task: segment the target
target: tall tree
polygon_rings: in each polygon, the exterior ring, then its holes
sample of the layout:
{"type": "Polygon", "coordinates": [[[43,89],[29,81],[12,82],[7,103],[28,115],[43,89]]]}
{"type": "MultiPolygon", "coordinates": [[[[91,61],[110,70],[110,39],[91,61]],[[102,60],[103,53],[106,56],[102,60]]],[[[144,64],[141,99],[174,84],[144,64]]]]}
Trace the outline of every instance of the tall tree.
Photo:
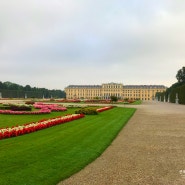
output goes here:
{"type": "Polygon", "coordinates": [[[112,102],[117,102],[118,100],[119,99],[115,96],[112,96],[110,97],[112,102]]]}
{"type": "Polygon", "coordinates": [[[176,77],[178,81],[178,83],[185,83],[185,67],[182,67],[182,69],[178,70],[176,77]]]}

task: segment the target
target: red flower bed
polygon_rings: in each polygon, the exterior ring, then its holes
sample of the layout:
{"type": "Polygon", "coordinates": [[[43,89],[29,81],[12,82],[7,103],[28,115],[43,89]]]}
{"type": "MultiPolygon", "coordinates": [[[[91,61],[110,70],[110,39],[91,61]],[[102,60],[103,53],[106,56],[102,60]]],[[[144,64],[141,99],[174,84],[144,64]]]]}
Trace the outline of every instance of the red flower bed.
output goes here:
{"type": "Polygon", "coordinates": [[[20,126],[16,126],[5,128],[0,129],[0,140],[2,139],[19,136],[20,135],[26,134],[40,130],[50,127],[60,124],[61,124],[72,121],[78,119],[82,118],[85,116],[82,114],[74,114],[70,115],[67,115],[62,117],[58,117],[50,119],[44,120],[40,120],[40,121],[27,124],[22,125],[20,126]]]}
{"type": "Polygon", "coordinates": [[[113,108],[113,106],[107,106],[109,107],[105,107],[97,109],[97,112],[102,112],[113,108]]]}

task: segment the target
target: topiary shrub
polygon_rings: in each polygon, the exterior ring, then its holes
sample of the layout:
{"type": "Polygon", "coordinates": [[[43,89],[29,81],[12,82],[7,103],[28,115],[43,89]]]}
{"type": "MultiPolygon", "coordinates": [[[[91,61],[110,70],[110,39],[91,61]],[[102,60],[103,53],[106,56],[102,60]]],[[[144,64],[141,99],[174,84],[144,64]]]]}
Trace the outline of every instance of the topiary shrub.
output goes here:
{"type": "Polygon", "coordinates": [[[32,109],[32,107],[31,106],[21,105],[22,106],[14,105],[10,105],[10,110],[15,111],[31,111],[32,109]]]}
{"type": "Polygon", "coordinates": [[[81,114],[90,115],[97,115],[98,113],[96,110],[96,108],[91,108],[85,107],[87,108],[82,108],[74,112],[77,114],[81,114]]]}
{"type": "Polygon", "coordinates": [[[32,101],[26,101],[25,104],[30,105],[32,105],[36,102],[32,101]]]}
{"type": "Polygon", "coordinates": [[[10,110],[10,106],[6,105],[2,105],[4,106],[0,106],[0,110],[10,110]]]}

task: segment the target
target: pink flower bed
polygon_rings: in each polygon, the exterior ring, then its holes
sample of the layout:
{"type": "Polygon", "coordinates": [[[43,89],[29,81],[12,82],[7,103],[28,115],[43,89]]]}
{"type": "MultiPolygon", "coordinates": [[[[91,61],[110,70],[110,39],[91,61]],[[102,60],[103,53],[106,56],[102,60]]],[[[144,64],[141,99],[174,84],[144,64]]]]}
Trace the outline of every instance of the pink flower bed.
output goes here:
{"type": "Polygon", "coordinates": [[[0,110],[0,114],[6,114],[21,115],[32,115],[43,114],[47,114],[51,113],[51,110],[49,109],[44,109],[44,108],[38,111],[18,111],[4,110],[0,110]]]}
{"type": "Polygon", "coordinates": [[[108,106],[106,107],[105,107],[97,109],[97,112],[102,112],[113,108],[113,106],[108,106]]]}
{"type": "Polygon", "coordinates": [[[50,111],[66,111],[67,109],[66,107],[62,107],[56,104],[49,104],[39,103],[35,103],[33,106],[35,107],[33,108],[40,109],[39,111],[20,111],[4,110],[0,110],[0,114],[6,114],[21,115],[33,115],[44,114],[48,114],[52,112],[50,111]]]}
{"type": "Polygon", "coordinates": [[[46,108],[52,111],[65,111],[68,109],[66,107],[62,107],[56,104],[45,104],[41,102],[37,102],[39,103],[35,103],[33,106],[35,107],[33,108],[40,109],[46,108]]]}
{"type": "Polygon", "coordinates": [[[2,139],[19,136],[25,134],[26,134],[40,130],[50,127],[60,124],[61,124],[72,121],[78,119],[82,118],[85,116],[82,114],[71,114],[73,115],[68,115],[45,120],[39,120],[41,121],[31,123],[18,126],[16,126],[5,128],[1,128],[0,131],[0,140],[2,139]]]}

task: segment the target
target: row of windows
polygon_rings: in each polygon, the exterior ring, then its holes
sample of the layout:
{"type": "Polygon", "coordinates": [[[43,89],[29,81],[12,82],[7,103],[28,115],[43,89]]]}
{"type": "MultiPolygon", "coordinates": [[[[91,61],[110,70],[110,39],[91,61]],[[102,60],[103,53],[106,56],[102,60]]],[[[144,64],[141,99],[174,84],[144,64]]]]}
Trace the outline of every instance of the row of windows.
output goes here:
{"type": "Polygon", "coordinates": [[[122,94],[123,96],[128,95],[144,95],[142,94],[153,95],[154,97],[155,93],[156,92],[153,93],[143,93],[145,92],[139,93],[134,93],[132,92],[124,93],[113,91],[112,91],[108,92],[110,91],[102,93],[98,92],[91,92],[93,91],[86,92],[82,93],[84,92],[80,92],[76,91],[78,92],[70,92],[66,94],[70,95],[74,95],[77,94],[75,95],[80,94],[86,95],[89,94],[102,94],[102,95],[110,93],[108,94],[112,93],[117,94],[122,94]]]}
{"type": "Polygon", "coordinates": [[[131,92],[142,92],[140,91],[145,92],[154,92],[158,91],[156,92],[165,91],[163,89],[161,90],[143,90],[145,89],[137,90],[132,90],[134,89],[130,90],[121,89],[109,88],[105,88],[103,89],[97,89],[99,90],[95,89],[97,90],[93,89],[68,89],[67,91],[71,92],[78,91],[86,92],[87,91],[116,91],[131,92]]]}
{"type": "Polygon", "coordinates": [[[114,89],[118,90],[131,91],[142,91],[140,90],[147,91],[157,91],[155,90],[159,91],[157,90],[161,91],[165,90],[165,87],[159,88],[151,88],[153,89],[149,88],[138,88],[140,89],[136,88],[124,88],[120,86],[102,86],[104,87],[94,88],[78,88],[80,87],[71,88],[67,87],[69,88],[66,88],[66,90],[80,90],[84,91],[89,90],[99,90],[114,89]]]}
{"type": "MultiPolygon", "coordinates": [[[[150,97],[142,97],[139,99],[144,100],[152,100],[152,98],[150,97]]],[[[109,96],[105,96],[103,97],[99,96],[99,98],[104,99],[108,99],[111,97],[109,96]]],[[[85,97],[85,98],[90,99],[94,98],[94,96],[89,96],[85,97]]],[[[75,97],[73,96],[68,96],[69,99],[73,99],[75,97]]],[[[82,98],[83,97],[84,98],[82,95],[81,97],[78,98],[82,98]]],[[[129,97],[132,98],[134,97],[129,97]]],[[[117,97],[119,97],[118,95],[117,97]]],[[[136,98],[137,98],[137,97],[136,96],[136,98]]]]}
{"type": "Polygon", "coordinates": [[[114,94],[110,93],[105,93],[104,96],[122,96],[118,93],[112,93],[114,94]]]}
{"type": "Polygon", "coordinates": [[[143,95],[137,94],[132,95],[134,94],[126,94],[122,96],[126,97],[124,96],[129,97],[141,97],[139,96],[144,97],[145,96],[146,97],[150,97],[152,95],[142,94],[143,95]]]}
{"type": "Polygon", "coordinates": [[[76,94],[68,94],[68,96],[86,96],[84,97],[89,96],[101,96],[101,94],[82,94],[78,93],[76,94]]]}
{"type": "Polygon", "coordinates": [[[108,85],[103,85],[103,88],[117,88],[115,89],[119,88],[123,88],[122,87],[121,85],[110,85],[106,86],[108,85]]]}
{"type": "Polygon", "coordinates": [[[80,91],[66,91],[69,93],[79,93],[77,92],[84,93],[90,92],[95,93],[101,93],[101,91],[91,91],[93,90],[82,91],[78,90],[80,91]]]}

